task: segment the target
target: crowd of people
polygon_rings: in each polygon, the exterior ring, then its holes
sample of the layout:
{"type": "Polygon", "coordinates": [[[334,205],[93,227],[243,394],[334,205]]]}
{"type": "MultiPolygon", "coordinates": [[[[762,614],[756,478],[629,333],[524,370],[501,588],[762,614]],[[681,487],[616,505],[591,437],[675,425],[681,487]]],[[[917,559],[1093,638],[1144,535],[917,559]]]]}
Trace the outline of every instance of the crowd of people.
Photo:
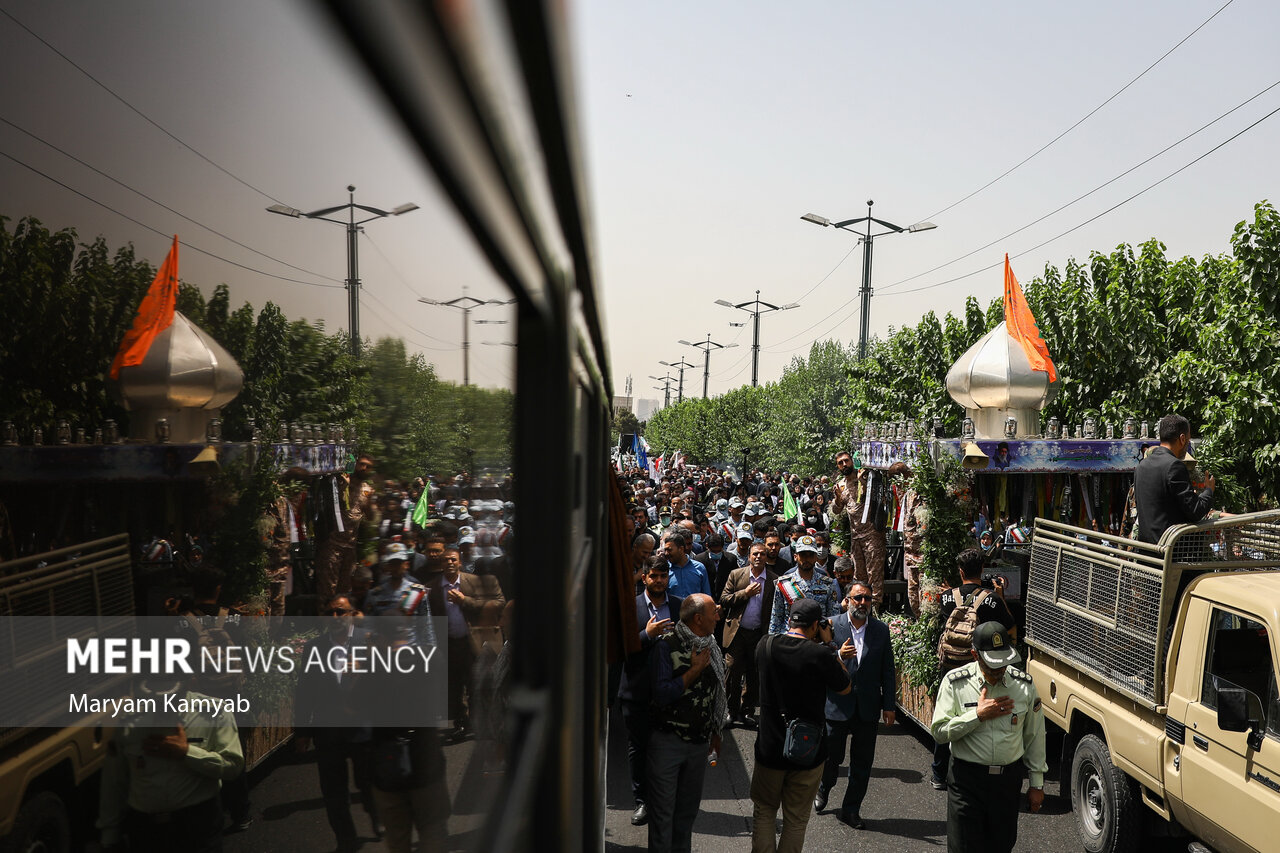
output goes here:
{"type": "MultiPolygon", "coordinates": [[[[886,472],[863,470],[843,451],[835,457],[836,475],[806,478],[782,472],[753,471],[740,482],[723,470],[686,468],[656,479],[636,468],[618,476],[627,507],[638,648],[620,666],[616,698],[626,730],[634,825],[646,825],[650,851],[689,851],[707,767],[716,763],[724,730],[734,726],[756,731],[750,794],[754,809],[752,851],[801,851],[810,815],[829,810],[851,828],[866,829],[861,807],[867,792],[879,726],[895,723],[897,682],[889,629],[879,617],[885,608],[885,542],[890,529],[903,533],[909,606],[919,610],[919,502],[910,487],[910,469],[900,463],[886,472]],[[845,761],[848,781],[833,801],[845,761]],[[833,535],[846,553],[833,553],[833,535]]],[[[983,809],[1005,829],[1016,819],[1018,790],[1010,813],[1004,765],[1026,766],[1036,793],[1042,791],[1043,723],[1032,685],[1019,670],[1007,669],[1015,622],[999,591],[981,581],[982,556],[971,548],[957,559],[963,585],[953,590],[942,621],[959,626],[943,633],[949,649],[961,656],[946,671],[956,692],[969,687],[957,675],[976,679],[975,702],[960,701],[935,720],[935,787],[950,790],[949,811],[983,829],[974,809],[983,809]],[[1002,785],[975,784],[965,762],[984,757],[990,728],[1013,720],[1021,750],[1009,738],[998,754],[1002,785]]],[[[960,834],[951,848],[972,849],[960,834]]]]}

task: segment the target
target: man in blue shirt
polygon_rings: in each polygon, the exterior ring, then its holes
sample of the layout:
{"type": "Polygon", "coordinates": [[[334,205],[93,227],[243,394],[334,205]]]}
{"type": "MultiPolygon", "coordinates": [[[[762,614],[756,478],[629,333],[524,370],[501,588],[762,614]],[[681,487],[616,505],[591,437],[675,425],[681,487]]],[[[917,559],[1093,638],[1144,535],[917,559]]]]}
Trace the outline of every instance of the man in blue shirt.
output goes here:
{"type": "Polygon", "coordinates": [[[667,531],[664,548],[668,563],[670,576],[668,586],[669,593],[681,599],[700,592],[710,597],[712,592],[711,584],[705,568],[701,563],[691,560],[688,555],[692,542],[692,536],[679,526],[674,526],[667,531]]]}

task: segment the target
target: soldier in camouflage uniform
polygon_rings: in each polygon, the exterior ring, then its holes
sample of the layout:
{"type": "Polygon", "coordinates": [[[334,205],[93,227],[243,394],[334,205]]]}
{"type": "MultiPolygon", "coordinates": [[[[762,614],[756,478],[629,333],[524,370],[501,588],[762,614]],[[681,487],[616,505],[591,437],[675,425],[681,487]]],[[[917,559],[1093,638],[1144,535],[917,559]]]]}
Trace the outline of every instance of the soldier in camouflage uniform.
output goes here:
{"type": "Polygon", "coordinates": [[[727,710],[724,661],[713,634],[718,618],[717,606],[711,597],[700,593],[687,596],[680,605],[680,621],[656,640],[650,654],[651,732],[648,747],[648,772],[649,850],[659,853],[690,851],[693,824],[698,812],[709,755],[720,751],[721,729],[727,710]]]}

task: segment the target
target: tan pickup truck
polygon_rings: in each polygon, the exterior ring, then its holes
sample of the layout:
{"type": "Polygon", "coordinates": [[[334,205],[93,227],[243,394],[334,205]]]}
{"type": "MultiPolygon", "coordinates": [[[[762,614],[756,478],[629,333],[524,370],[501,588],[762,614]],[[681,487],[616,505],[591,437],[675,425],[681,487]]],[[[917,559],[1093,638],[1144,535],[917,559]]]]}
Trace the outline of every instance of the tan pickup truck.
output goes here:
{"type": "Polygon", "coordinates": [[[1155,546],[1040,519],[1036,523],[1027,591],[1026,643],[1031,649],[1028,671],[1036,683],[1050,730],[1061,729],[1064,793],[1069,789],[1082,844],[1088,852],[1140,850],[1147,835],[1188,835],[1190,849],[1224,852],[1280,850],[1280,698],[1277,693],[1277,639],[1280,629],[1280,510],[1170,528],[1155,546]]]}
{"type": "Polygon", "coordinates": [[[65,710],[68,685],[34,680],[27,676],[42,659],[66,657],[66,618],[93,616],[93,623],[104,631],[132,625],[134,614],[134,597],[128,537],[122,534],[0,564],[0,716],[0,853],[67,853],[97,811],[96,775],[105,757],[111,730],[100,725],[101,715],[86,715],[71,727],[40,726],[41,718],[60,719],[58,708],[65,710]]]}

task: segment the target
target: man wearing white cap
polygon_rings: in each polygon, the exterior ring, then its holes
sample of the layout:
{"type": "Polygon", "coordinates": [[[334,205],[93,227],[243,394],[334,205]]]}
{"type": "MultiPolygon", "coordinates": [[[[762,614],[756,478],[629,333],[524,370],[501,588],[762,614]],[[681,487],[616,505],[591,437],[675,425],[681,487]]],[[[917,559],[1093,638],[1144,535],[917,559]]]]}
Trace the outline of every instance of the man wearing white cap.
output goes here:
{"type": "Polygon", "coordinates": [[[1029,775],[1028,810],[1036,814],[1043,803],[1043,778],[1047,769],[1044,719],[1036,687],[1027,673],[1011,666],[1022,661],[1011,638],[1001,623],[989,621],[978,626],[973,635],[972,661],[943,677],[930,730],[937,741],[951,743],[951,762],[948,774],[948,853],[1009,853],[1016,843],[1018,814],[1023,769],[1029,775]]]}

